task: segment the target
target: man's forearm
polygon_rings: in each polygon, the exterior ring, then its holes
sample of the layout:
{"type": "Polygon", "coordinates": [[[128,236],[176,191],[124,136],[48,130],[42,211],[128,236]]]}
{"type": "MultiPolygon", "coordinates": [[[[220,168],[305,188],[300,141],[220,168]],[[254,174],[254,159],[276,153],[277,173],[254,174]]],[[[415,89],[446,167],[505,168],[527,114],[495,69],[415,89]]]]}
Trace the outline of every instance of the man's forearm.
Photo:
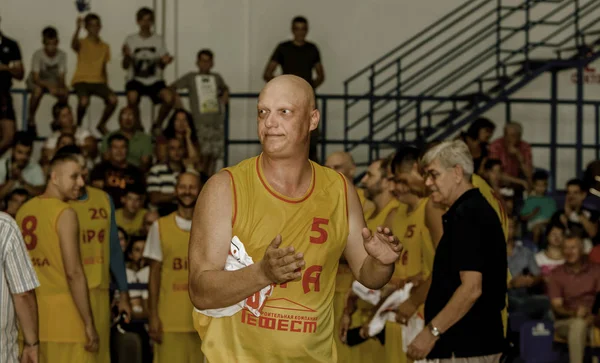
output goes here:
{"type": "Polygon", "coordinates": [[[598,231],[598,227],[596,223],[592,222],[584,216],[580,216],[581,223],[582,225],[587,234],[593,239],[596,235],[598,231]]]}
{"type": "Polygon", "coordinates": [[[462,284],[461,284],[449,301],[439,314],[432,320],[431,324],[440,330],[440,332],[444,333],[465,316],[480,296],[480,292],[475,291],[462,284]]]}
{"type": "Polygon", "coordinates": [[[418,308],[420,306],[425,303],[431,283],[431,276],[430,276],[416,287],[411,290],[409,299],[414,306],[418,308]]]}
{"type": "Polygon", "coordinates": [[[387,284],[393,275],[395,264],[385,265],[382,264],[368,254],[364,261],[357,279],[361,284],[371,289],[378,290],[387,284]]]}
{"type": "Polygon", "coordinates": [[[576,311],[574,310],[569,310],[567,309],[563,306],[557,307],[559,306],[553,306],[552,310],[557,318],[565,319],[575,317],[576,315],[576,311]]]}
{"type": "Polygon", "coordinates": [[[6,184],[0,185],[0,199],[4,199],[6,195],[8,195],[14,187],[16,181],[11,179],[4,183],[6,184]]]}
{"type": "Polygon", "coordinates": [[[236,304],[242,301],[271,284],[261,271],[260,263],[257,263],[235,271],[203,271],[194,276],[190,276],[189,285],[190,297],[195,307],[202,310],[228,307],[236,304]]]}
{"type": "Polygon", "coordinates": [[[16,313],[24,338],[24,342],[30,345],[38,342],[39,338],[38,329],[38,311],[35,290],[31,290],[21,294],[13,294],[13,301],[16,313]]]}
{"type": "Polygon", "coordinates": [[[88,325],[94,324],[93,316],[91,311],[91,307],[87,282],[87,281],[82,269],[81,272],[67,278],[67,279],[72,297],[85,326],[90,326],[88,325]]]}

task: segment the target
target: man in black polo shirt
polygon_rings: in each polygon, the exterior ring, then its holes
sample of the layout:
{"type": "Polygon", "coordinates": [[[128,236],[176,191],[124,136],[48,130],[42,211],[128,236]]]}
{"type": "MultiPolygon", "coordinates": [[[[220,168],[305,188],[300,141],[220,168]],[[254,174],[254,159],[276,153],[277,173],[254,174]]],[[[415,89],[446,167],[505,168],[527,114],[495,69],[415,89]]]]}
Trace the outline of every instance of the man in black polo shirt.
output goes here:
{"type": "Polygon", "coordinates": [[[9,149],[16,130],[16,120],[10,91],[12,86],[12,79],[22,80],[24,76],[24,71],[20,49],[17,42],[7,37],[0,31],[0,156],[9,149]]]}
{"type": "MultiPolygon", "coordinates": [[[[325,78],[319,50],[315,44],[306,41],[306,36],[308,32],[308,23],[307,19],[301,16],[297,16],[292,21],[292,32],[295,40],[282,42],[276,48],[271,57],[264,71],[263,79],[267,82],[274,78],[274,73],[279,64],[282,69],[282,74],[291,74],[302,78],[308,82],[315,89],[323,83],[325,78]],[[316,78],[313,78],[313,68],[316,74],[316,78]]],[[[319,135],[317,128],[311,135],[309,156],[311,160],[317,161],[316,148],[319,135]]]]}
{"type": "Polygon", "coordinates": [[[467,146],[463,141],[448,141],[435,146],[424,155],[422,163],[426,177],[426,184],[432,193],[431,198],[436,202],[449,208],[443,217],[444,232],[436,251],[432,275],[432,280],[425,305],[425,320],[427,327],[409,344],[408,355],[414,359],[438,359],[442,362],[455,362],[484,363],[498,362],[505,345],[501,313],[505,305],[507,270],[506,243],[501,225],[496,213],[483,196],[470,182],[473,171],[473,162],[467,146]]]}

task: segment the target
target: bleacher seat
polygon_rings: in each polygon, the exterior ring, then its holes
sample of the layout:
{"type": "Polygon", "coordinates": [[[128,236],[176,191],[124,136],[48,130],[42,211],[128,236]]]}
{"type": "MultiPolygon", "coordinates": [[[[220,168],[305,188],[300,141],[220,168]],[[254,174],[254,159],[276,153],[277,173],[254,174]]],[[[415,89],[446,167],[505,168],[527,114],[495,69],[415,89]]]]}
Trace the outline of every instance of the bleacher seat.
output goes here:
{"type": "Polygon", "coordinates": [[[526,363],[549,363],[558,361],[560,355],[553,349],[554,337],[554,324],[550,321],[545,320],[543,321],[527,321],[521,325],[520,334],[520,358],[526,363]]]}

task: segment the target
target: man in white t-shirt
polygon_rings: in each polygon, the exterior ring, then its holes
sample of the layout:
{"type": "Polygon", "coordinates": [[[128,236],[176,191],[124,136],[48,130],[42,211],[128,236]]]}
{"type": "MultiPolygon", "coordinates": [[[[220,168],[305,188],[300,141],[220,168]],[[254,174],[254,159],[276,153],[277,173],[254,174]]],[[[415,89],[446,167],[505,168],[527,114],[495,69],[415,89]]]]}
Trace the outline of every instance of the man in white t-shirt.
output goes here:
{"type": "Polygon", "coordinates": [[[192,314],[193,308],[188,295],[188,245],[194,207],[202,186],[201,178],[196,172],[184,172],[178,176],[175,191],[178,207],[177,211],[164,217],[153,223],[148,235],[143,257],[148,259],[150,263],[149,290],[149,335],[157,343],[154,347],[155,362],[169,361],[190,363],[202,361],[201,342],[193,326],[192,314]]]}
{"type": "Polygon", "coordinates": [[[158,129],[166,118],[174,104],[174,94],[165,84],[163,77],[163,69],[173,61],[173,57],[169,55],[162,37],[152,32],[152,28],[154,24],[154,12],[146,6],[137,11],[137,21],[140,31],[127,37],[123,45],[123,56],[122,67],[129,72],[126,85],[127,97],[129,107],[138,108],[140,96],[149,96],[154,104],[162,103],[158,115],[152,129],[158,129]]]}

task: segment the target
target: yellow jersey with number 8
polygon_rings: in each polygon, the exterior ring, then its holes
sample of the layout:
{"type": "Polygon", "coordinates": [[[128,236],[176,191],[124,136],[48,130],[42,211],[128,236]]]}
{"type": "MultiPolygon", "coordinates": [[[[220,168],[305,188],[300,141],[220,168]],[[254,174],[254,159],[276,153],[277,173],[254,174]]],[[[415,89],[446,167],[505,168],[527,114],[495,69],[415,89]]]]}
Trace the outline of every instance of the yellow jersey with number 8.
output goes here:
{"type": "Polygon", "coordinates": [[[36,289],[39,320],[39,339],[43,342],[85,342],[84,325],[72,298],[66,276],[62,257],[60,241],[57,228],[58,219],[63,212],[69,208],[68,204],[60,200],[53,198],[35,197],[23,205],[17,213],[16,220],[20,228],[41,286],[36,289]]]}
{"type": "MultiPolygon", "coordinates": [[[[334,328],[333,300],[338,262],[346,246],[348,231],[347,181],[341,174],[311,162],[312,172],[312,181],[305,195],[299,198],[292,199],[277,192],[270,186],[262,170],[261,155],[244,161],[233,167],[225,169],[231,176],[233,195],[233,236],[237,236],[245,246],[247,252],[256,263],[263,258],[265,251],[277,234],[282,236],[281,249],[292,245],[296,251],[304,254],[305,263],[299,280],[275,286],[272,294],[263,305],[261,316],[257,317],[245,309],[230,317],[211,318],[203,336],[202,349],[209,362],[240,362],[249,363],[278,362],[282,363],[327,362],[337,362],[337,354],[333,338],[334,328]]],[[[251,304],[258,299],[249,298],[247,302],[251,304]]]]}

